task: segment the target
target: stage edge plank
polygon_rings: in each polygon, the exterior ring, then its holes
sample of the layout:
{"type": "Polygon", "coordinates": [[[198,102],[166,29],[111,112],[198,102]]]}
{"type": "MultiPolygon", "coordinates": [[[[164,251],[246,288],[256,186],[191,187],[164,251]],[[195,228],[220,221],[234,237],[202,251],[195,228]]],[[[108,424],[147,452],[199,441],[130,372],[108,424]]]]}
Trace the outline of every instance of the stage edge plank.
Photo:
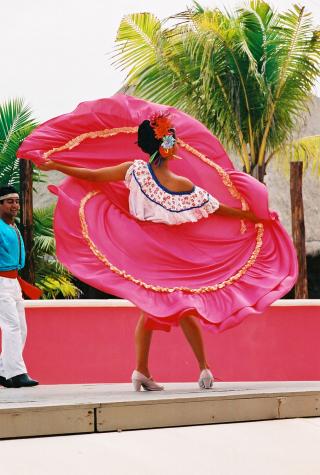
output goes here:
{"type": "Polygon", "coordinates": [[[67,434],[90,433],[95,431],[94,416],[95,418],[94,409],[80,408],[82,407],[62,408],[57,407],[55,408],[43,408],[27,410],[14,410],[10,412],[1,412],[0,417],[0,438],[12,438],[36,436],[57,435],[67,434]]]}
{"type": "Polygon", "coordinates": [[[187,426],[194,425],[265,420],[304,417],[314,417],[319,416],[319,395],[306,395],[304,396],[268,397],[243,398],[193,401],[183,401],[166,403],[148,404],[131,404],[117,405],[110,404],[97,408],[97,431],[102,432],[153,428],[187,426]]]}

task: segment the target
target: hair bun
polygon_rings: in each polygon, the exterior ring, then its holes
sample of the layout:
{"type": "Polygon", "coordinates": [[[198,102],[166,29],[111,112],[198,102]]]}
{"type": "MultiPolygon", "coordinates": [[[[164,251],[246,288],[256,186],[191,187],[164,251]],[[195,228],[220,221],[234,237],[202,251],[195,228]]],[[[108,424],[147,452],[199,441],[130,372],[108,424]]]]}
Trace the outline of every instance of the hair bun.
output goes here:
{"type": "Polygon", "coordinates": [[[154,131],[149,120],[145,120],[139,125],[138,132],[138,146],[146,153],[151,155],[158,151],[161,144],[161,140],[156,139],[155,136],[154,131]]]}

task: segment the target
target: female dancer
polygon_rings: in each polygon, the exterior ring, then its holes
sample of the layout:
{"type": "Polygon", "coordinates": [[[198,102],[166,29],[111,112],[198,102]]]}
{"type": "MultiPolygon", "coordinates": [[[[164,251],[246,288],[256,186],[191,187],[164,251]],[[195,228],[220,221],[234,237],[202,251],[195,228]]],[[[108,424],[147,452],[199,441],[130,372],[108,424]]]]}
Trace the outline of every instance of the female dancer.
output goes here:
{"type": "MultiPolygon", "coordinates": [[[[181,162],[191,175],[185,160],[177,160],[177,143],[184,144],[177,135],[165,110],[159,114],[148,114],[150,118],[138,126],[138,145],[149,157],[149,164],[144,160],[120,161],[119,151],[126,155],[117,143],[113,148],[118,164],[106,167],[93,167],[69,166],[66,153],[83,143],[82,155],[91,152],[88,139],[98,135],[81,134],[64,145],[43,153],[43,133],[57,137],[57,118],[41,127],[50,126],[50,130],[42,130],[23,145],[18,156],[35,159],[42,170],[58,170],[73,178],[60,187],[55,228],[59,257],[74,274],[91,284],[104,281],[98,287],[132,301],[144,311],[136,327],[136,345],[137,365],[132,377],[134,389],[160,390],[164,388],[154,382],[149,373],[148,359],[152,330],[158,328],[168,330],[173,325],[180,325],[196,356],[200,369],[199,386],[210,389],[214,380],[207,362],[200,330],[195,317],[205,326],[218,332],[239,323],[247,314],[260,312],[271,302],[288,291],[294,283],[296,270],[292,246],[283,229],[263,205],[258,209],[259,217],[250,209],[232,182],[228,182],[229,175],[218,167],[218,178],[211,176],[212,182],[204,189],[196,185],[188,178],[175,173],[169,167],[181,162]],[[81,227],[77,262],[71,263],[70,253],[77,257],[75,242],[65,229],[75,210],[75,201],[80,202],[79,215],[81,227]],[[221,183],[242,203],[242,209],[227,204],[212,193],[212,185],[222,197],[221,183]],[[59,152],[65,153],[62,163],[48,158],[53,152],[60,159],[59,152]],[[280,255],[283,250],[291,255],[285,266],[280,255]],[[42,145],[41,162],[37,159],[39,137],[42,145]],[[91,279],[82,271],[88,268],[96,275],[91,279]],[[258,280],[262,277],[266,286],[262,293],[258,280]],[[130,191],[124,195],[123,180],[130,191]],[[92,212],[96,213],[94,224],[90,219],[92,212]],[[101,197],[94,206],[92,200],[101,197]],[[94,236],[94,231],[99,228],[100,232],[94,236]]],[[[116,96],[104,104],[111,116],[115,114],[115,105],[144,101],[116,96]]],[[[237,185],[244,190],[252,178],[240,174],[237,185]]],[[[259,186],[252,195],[265,201],[259,186]]],[[[129,127],[122,127],[120,133],[128,133],[129,127]]],[[[92,115],[92,104],[99,109],[98,103],[91,103],[90,119],[92,115]]],[[[207,181],[195,173],[197,181],[207,181]]],[[[125,113],[116,111],[121,117],[125,113]]]]}

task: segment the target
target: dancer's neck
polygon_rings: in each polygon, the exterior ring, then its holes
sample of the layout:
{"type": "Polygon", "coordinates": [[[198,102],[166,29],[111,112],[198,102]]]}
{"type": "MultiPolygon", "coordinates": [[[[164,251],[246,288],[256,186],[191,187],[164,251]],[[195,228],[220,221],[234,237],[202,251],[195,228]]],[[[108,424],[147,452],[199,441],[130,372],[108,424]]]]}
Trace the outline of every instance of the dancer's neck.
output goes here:
{"type": "Polygon", "coordinates": [[[169,160],[167,159],[162,159],[159,164],[160,165],[151,164],[152,169],[154,170],[169,171],[169,167],[168,164],[169,160]]]}

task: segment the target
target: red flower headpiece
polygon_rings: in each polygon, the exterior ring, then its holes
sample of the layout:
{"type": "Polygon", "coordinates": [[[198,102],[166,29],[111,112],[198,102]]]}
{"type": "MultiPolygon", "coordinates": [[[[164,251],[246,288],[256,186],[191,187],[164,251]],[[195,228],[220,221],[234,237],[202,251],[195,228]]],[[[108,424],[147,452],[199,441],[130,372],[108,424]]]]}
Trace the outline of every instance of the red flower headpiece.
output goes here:
{"type": "Polygon", "coordinates": [[[171,120],[170,115],[168,112],[160,113],[159,112],[153,114],[150,119],[150,124],[154,131],[155,137],[155,138],[159,140],[168,135],[172,135],[172,132],[169,130],[173,128],[173,126],[171,120]]]}
{"type": "Polygon", "coordinates": [[[159,147],[159,150],[154,152],[151,156],[149,161],[151,164],[154,160],[158,160],[157,158],[158,152],[162,158],[173,158],[176,148],[176,139],[174,135],[174,131],[173,126],[171,120],[170,114],[167,112],[162,113],[158,112],[153,114],[150,119],[150,124],[154,132],[155,138],[162,141],[159,147]]]}

